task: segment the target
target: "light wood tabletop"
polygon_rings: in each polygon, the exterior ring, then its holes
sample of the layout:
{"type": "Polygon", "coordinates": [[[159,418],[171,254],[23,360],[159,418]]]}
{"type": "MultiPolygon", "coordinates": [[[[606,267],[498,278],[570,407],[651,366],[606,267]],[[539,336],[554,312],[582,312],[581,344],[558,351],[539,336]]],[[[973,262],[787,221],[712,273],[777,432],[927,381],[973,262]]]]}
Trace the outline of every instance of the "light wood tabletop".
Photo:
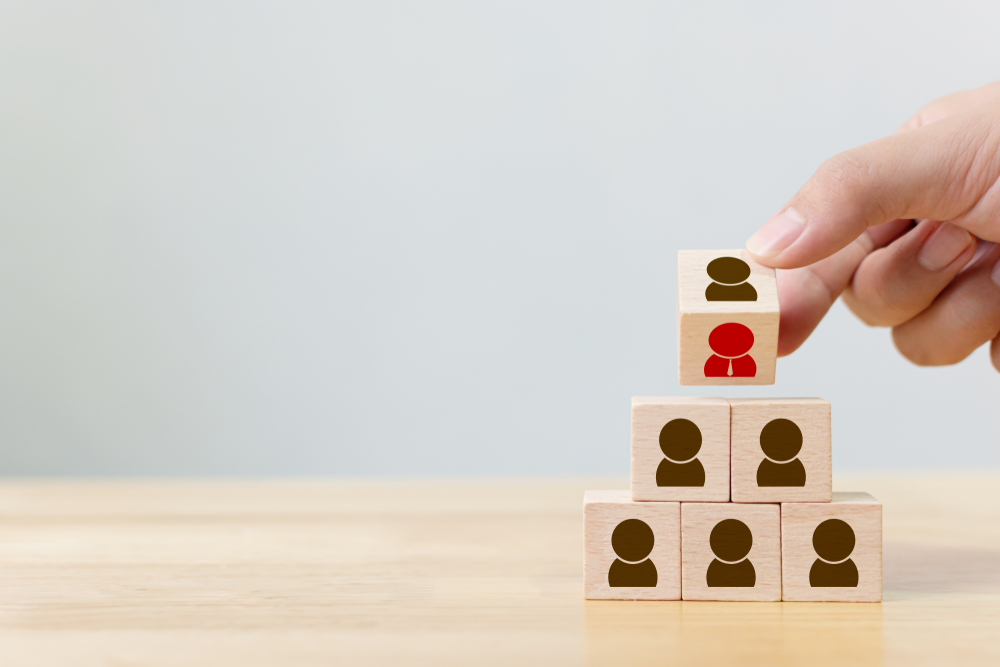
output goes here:
{"type": "Polygon", "coordinates": [[[8,481],[0,485],[0,650],[3,665],[403,665],[566,664],[875,665],[1000,664],[1000,473],[835,475],[834,489],[868,491],[884,502],[884,602],[880,604],[584,601],[582,581],[582,496],[585,489],[628,488],[628,479],[393,481],[8,481]]]}

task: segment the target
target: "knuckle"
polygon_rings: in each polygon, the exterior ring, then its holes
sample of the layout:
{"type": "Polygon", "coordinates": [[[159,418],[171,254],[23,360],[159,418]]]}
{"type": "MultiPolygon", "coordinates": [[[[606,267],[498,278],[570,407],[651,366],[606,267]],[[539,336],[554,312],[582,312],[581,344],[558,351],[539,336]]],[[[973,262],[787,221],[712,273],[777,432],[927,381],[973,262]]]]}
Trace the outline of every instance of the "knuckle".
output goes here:
{"type": "Polygon", "coordinates": [[[879,308],[873,306],[870,301],[860,298],[852,286],[847,286],[841,296],[843,302],[856,317],[867,326],[875,327],[880,326],[890,326],[884,322],[879,308]]]}
{"type": "Polygon", "coordinates": [[[954,163],[950,168],[955,177],[950,183],[945,195],[954,201],[971,203],[961,214],[953,218],[969,231],[982,238],[996,238],[997,222],[996,199],[988,195],[1000,182],[1000,128],[994,124],[986,127],[971,127],[951,138],[950,154],[954,163]]]}
{"type": "Polygon", "coordinates": [[[855,194],[860,188],[870,170],[865,162],[850,151],[833,156],[824,161],[817,172],[818,179],[829,187],[834,187],[844,193],[855,194]]]}
{"type": "Polygon", "coordinates": [[[826,160],[820,167],[815,176],[816,190],[824,194],[830,204],[842,209],[847,209],[851,215],[867,222],[888,219],[888,208],[878,195],[873,185],[878,175],[878,161],[871,148],[866,145],[840,154],[826,160]]]}
{"type": "Polygon", "coordinates": [[[932,321],[912,321],[916,326],[901,325],[893,328],[893,342],[899,353],[917,366],[944,366],[961,362],[983,343],[996,335],[996,313],[985,312],[975,297],[967,294],[955,294],[941,302],[940,310],[932,321]]]}
{"type": "Polygon", "coordinates": [[[911,318],[923,308],[915,305],[905,290],[901,291],[901,281],[898,272],[892,270],[892,265],[885,262],[886,256],[882,251],[876,251],[861,265],[844,292],[844,303],[861,321],[870,326],[887,327],[898,326],[911,318]]]}
{"type": "Polygon", "coordinates": [[[899,327],[894,327],[892,333],[893,343],[900,355],[915,365],[924,367],[944,365],[949,362],[941,361],[931,347],[927,346],[921,338],[913,336],[899,327]]]}

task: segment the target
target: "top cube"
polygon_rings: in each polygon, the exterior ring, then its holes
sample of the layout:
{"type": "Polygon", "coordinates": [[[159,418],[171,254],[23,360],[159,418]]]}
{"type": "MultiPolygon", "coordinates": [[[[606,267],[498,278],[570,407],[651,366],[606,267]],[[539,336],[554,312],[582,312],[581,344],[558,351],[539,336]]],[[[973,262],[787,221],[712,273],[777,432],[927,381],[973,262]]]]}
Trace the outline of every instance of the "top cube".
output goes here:
{"type": "Polygon", "coordinates": [[[678,357],[679,381],[681,385],[762,385],[774,383],[779,321],[779,312],[775,270],[756,263],[745,250],[681,250],[678,259],[678,357]]]}

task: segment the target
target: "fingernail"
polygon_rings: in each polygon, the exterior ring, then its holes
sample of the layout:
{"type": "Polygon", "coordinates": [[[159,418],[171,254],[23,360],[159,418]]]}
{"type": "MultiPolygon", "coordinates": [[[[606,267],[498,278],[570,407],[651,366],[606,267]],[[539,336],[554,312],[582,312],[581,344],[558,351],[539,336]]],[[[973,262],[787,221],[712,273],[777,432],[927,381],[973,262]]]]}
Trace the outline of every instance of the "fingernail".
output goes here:
{"type": "Polygon", "coordinates": [[[746,245],[749,252],[760,257],[772,258],[777,256],[793,243],[801,234],[805,227],[805,221],[794,208],[789,207],[771,218],[756,232],[747,240],[746,245]]]}
{"type": "Polygon", "coordinates": [[[925,241],[918,254],[917,259],[920,265],[929,271],[935,272],[943,270],[950,265],[964,252],[968,249],[973,237],[966,231],[947,222],[940,225],[925,241]]]}
{"type": "Polygon", "coordinates": [[[991,271],[991,278],[994,283],[1000,286],[1000,259],[994,265],[991,271]]]}

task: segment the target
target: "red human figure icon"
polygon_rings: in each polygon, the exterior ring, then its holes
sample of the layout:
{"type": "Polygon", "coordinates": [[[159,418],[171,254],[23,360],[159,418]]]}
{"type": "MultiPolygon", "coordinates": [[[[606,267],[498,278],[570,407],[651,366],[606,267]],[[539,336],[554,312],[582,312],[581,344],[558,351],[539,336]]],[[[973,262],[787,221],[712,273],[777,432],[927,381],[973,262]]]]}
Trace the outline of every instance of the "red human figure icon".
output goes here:
{"type": "Polygon", "coordinates": [[[737,323],[726,323],[716,327],[709,335],[709,344],[714,353],[707,361],[704,368],[706,377],[754,377],[756,373],[756,364],[752,357],[747,354],[754,344],[754,336],[751,330],[744,325],[737,323]]]}

